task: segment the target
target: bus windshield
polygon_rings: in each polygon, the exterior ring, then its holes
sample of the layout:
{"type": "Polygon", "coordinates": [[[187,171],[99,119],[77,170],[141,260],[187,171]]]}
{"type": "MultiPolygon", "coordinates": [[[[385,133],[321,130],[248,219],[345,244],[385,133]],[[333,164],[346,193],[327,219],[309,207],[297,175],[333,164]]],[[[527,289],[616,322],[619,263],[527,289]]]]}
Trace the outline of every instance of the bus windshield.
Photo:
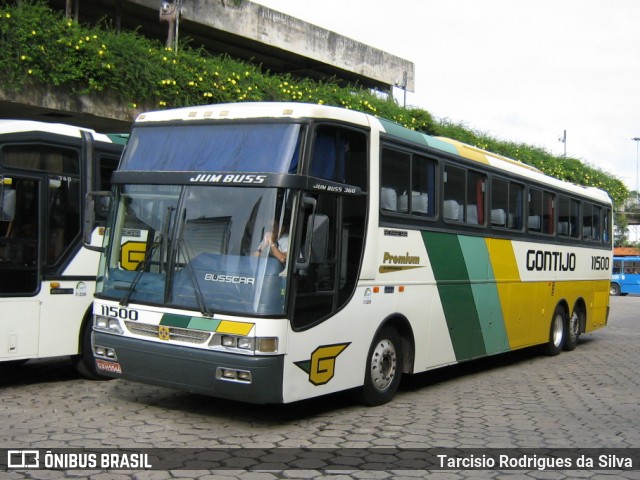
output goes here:
{"type": "Polygon", "coordinates": [[[123,171],[203,171],[295,173],[298,165],[298,150],[301,125],[297,124],[266,123],[242,124],[236,125],[197,125],[140,127],[133,130],[119,169],[123,171]]]}
{"type": "Polygon", "coordinates": [[[289,223],[291,218],[289,191],[284,189],[154,185],[127,185],[122,187],[118,197],[112,231],[106,235],[106,251],[99,273],[97,294],[127,304],[131,301],[199,310],[205,316],[220,312],[241,314],[280,315],[284,314],[289,223]]]}

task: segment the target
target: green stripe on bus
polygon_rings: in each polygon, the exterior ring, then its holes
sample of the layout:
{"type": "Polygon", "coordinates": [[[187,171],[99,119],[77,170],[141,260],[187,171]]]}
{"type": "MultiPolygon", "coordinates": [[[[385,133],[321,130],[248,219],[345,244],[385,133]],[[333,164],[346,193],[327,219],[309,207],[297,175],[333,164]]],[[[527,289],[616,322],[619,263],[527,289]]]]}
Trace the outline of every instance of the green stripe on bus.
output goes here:
{"type": "Polygon", "coordinates": [[[216,320],[208,318],[193,317],[189,316],[173,314],[164,314],[159,325],[166,326],[208,331],[215,331],[220,323],[220,320],[216,320]]]}
{"type": "Polygon", "coordinates": [[[215,320],[210,318],[192,317],[188,325],[188,329],[193,329],[207,331],[215,331],[220,323],[220,320],[215,320]]]}
{"type": "Polygon", "coordinates": [[[440,298],[448,327],[454,352],[457,360],[464,360],[486,355],[482,329],[478,315],[473,291],[469,279],[469,274],[458,236],[450,234],[423,231],[422,234],[436,281],[440,298]]]}
{"type": "Polygon", "coordinates": [[[492,354],[507,351],[510,347],[504,321],[501,304],[486,242],[484,238],[479,237],[459,236],[458,238],[468,271],[485,347],[487,353],[492,354]]]}
{"type": "Polygon", "coordinates": [[[163,314],[162,318],[159,325],[166,326],[170,326],[174,327],[187,328],[192,317],[183,315],[169,314],[163,314]]]}

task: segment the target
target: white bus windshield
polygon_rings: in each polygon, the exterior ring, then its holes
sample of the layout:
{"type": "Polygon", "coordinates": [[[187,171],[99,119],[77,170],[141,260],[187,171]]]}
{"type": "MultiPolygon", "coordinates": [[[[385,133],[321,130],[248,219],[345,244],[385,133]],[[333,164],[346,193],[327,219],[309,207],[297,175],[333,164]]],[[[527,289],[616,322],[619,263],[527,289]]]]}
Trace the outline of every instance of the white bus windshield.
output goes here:
{"type": "Polygon", "coordinates": [[[289,222],[291,218],[288,190],[272,188],[250,188],[150,185],[128,185],[123,187],[114,213],[116,217],[100,272],[97,293],[125,304],[132,301],[198,310],[207,315],[219,312],[246,314],[280,315],[284,313],[289,222]],[[262,247],[266,236],[280,249],[262,247]]]}
{"type": "Polygon", "coordinates": [[[159,126],[134,128],[119,169],[121,171],[214,171],[237,172],[295,173],[298,165],[298,142],[301,126],[297,124],[263,123],[259,124],[159,126]]]}

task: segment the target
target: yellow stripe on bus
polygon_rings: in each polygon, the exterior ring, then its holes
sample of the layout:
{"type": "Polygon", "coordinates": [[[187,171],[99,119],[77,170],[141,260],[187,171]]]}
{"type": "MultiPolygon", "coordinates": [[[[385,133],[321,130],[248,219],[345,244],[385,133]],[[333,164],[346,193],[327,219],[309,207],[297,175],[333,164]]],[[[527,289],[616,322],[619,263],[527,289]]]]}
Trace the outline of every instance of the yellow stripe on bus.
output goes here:
{"type": "Polygon", "coordinates": [[[488,238],[486,240],[503,314],[504,321],[510,348],[516,348],[530,343],[532,314],[531,307],[531,299],[535,297],[535,284],[522,283],[520,277],[511,240],[494,239],[488,238]]]}
{"type": "Polygon", "coordinates": [[[255,324],[252,323],[242,322],[235,322],[222,320],[216,330],[217,333],[221,333],[247,336],[255,324]]]}

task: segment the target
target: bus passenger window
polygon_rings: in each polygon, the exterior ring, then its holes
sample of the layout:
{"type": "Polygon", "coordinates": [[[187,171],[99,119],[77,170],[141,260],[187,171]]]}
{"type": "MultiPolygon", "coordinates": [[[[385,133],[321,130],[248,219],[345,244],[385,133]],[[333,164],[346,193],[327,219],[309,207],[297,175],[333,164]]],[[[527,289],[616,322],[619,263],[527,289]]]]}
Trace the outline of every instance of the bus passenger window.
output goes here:
{"type": "Polygon", "coordinates": [[[466,182],[466,170],[448,165],[445,168],[443,177],[444,185],[444,193],[443,216],[444,220],[460,221],[464,221],[465,197],[466,190],[465,186],[466,182]]]}
{"type": "Polygon", "coordinates": [[[579,237],[579,231],[578,227],[579,217],[580,202],[563,195],[560,195],[558,199],[559,208],[558,217],[558,228],[557,226],[558,235],[566,237],[577,238],[579,237]]]}
{"type": "Polygon", "coordinates": [[[516,230],[520,230],[522,227],[523,193],[524,187],[519,184],[502,179],[497,178],[493,178],[491,183],[492,187],[491,208],[491,224],[495,227],[506,228],[516,230]]]}
{"type": "Polygon", "coordinates": [[[610,235],[611,223],[610,219],[611,217],[610,211],[607,207],[603,212],[602,236],[604,242],[608,244],[610,242],[611,234],[610,235]]]}
{"type": "Polygon", "coordinates": [[[588,203],[584,203],[583,226],[583,237],[585,240],[600,241],[601,228],[600,225],[601,207],[588,203]]]}
{"type": "MultiPolygon", "coordinates": [[[[385,147],[382,151],[381,162],[381,176],[380,209],[393,212],[402,211],[399,200],[402,194],[406,196],[406,192],[410,190],[410,155],[406,153],[394,150],[385,147]]],[[[408,203],[405,196],[404,205],[404,213],[406,213],[408,203]]]]}
{"type": "Polygon", "coordinates": [[[523,224],[524,194],[524,185],[511,182],[509,184],[509,207],[507,221],[507,225],[509,229],[522,230],[524,223],[523,224]]]}
{"type": "Polygon", "coordinates": [[[508,188],[509,182],[494,177],[491,182],[492,187],[491,208],[491,225],[498,227],[507,227],[508,196],[508,188]]]}
{"type": "Polygon", "coordinates": [[[530,232],[542,233],[552,235],[555,231],[555,196],[553,193],[534,188],[529,189],[529,205],[528,228],[530,232]]]}
{"type": "Polygon", "coordinates": [[[467,192],[466,215],[465,219],[466,223],[477,225],[484,225],[485,223],[484,215],[485,201],[486,179],[485,175],[473,171],[469,171],[467,181],[467,192]]]}
{"type": "Polygon", "coordinates": [[[435,188],[436,164],[434,161],[418,155],[413,155],[412,161],[411,180],[412,185],[410,199],[408,193],[403,195],[407,200],[407,209],[412,215],[427,216],[431,217],[435,216],[435,188]]]}
{"type": "Polygon", "coordinates": [[[34,180],[14,177],[10,179],[4,179],[4,196],[11,196],[14,205],[12,209],[14,214],[1,222],[0,243],[0,294],[29,294],[37,291],[39,283],[37,266],[38,262],[38,240],[40,236],[40,232],[38,220],[41,216],[39,212],[40,208],[40,183],[34,180]]]}
{"type": "Polygon", "coordinates": [[[443,219],[458,221],[472,225],[485,225],[485,206],[486,176],[476,172],[448,165],[445,170],[444,175],[444,190],[443,219]],[[457,218],[454,217],[456,203],[458,205],[457,212],[457,218]]]}
{"type": "Polygon", "coordinates": [[[389,148],[383,148],[381,159],[381,173],[380,208],[384,211],[427,217],[435,217],[435,186],[436,162],[414,153],[404,152],[389,148]]]}

